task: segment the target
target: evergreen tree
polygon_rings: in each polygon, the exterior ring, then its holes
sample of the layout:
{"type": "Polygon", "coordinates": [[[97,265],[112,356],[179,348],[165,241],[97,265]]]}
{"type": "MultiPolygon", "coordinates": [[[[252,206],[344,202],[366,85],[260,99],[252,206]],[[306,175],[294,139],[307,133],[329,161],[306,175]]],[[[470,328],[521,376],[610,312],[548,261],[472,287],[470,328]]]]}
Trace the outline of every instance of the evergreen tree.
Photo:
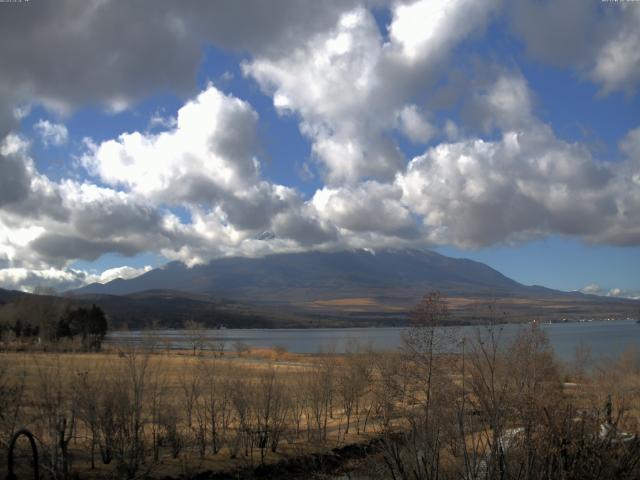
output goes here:
{"type": "Polygon", "coordinates": [[[86,350],[99,350],[108,328],[106,316],[100,307],[94,305],[90,308],[80,307],[68,310],[59,320],[57,326],[57,333],[56,337],[59,339],[67,337],[72,339],[80,335],[83,346],[86,350]]]}

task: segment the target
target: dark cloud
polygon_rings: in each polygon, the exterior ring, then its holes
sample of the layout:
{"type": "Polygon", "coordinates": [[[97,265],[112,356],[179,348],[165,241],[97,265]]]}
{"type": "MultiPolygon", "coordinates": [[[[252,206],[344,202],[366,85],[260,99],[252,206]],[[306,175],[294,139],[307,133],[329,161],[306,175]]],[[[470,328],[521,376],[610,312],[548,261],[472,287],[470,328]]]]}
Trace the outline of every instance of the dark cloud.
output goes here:
{"type": "Polygon", "coordinates": [[[601,93],[607,94],[617,90],[634,93],[640,81],[640,55],[637,49],[640,39],[640,8],[632,2],[597,2],[577,0],[552,1],[520,0],[506,4],[514,33],[523,40],[528,53],[537,60],[561,67],[574,67],[586,77],[601,85],[601,93]]]}
{"type": "Polygon", "coordinates": [[[0,270],[3,269],[7,268],[10,266],[10,262],[9,257],[5,254],[0,253],[0,270]]]}
{"type": "Polygon", "coordinates": [[[6,137],[2,143],[1,147],[5,154],[0,153],[0,206],[5,213],[9,213],[17,217],[36,219],[42,216],[46,216],[60,220],[68,219],[68,213],[62,204],[62,198],[58,191],[47,178],[39,174],[35,169],[32,161],[26,154],[27,144],[19,137],[13,134],[6,137]]]}
{"type": "Polygon", "coordinates": [[[560,2],[531,0],[522,0],[513,2],[509,2],[507,8],[510,15],[512,30],[523,39],[528,52],[537,59],[559,66],[586,64],[592,59],[596,52],[597,47],[602,41],[607,29],[599,16],[600,5],[596,2],[577,0],[565,0],[560,2]]]}
{"type": "Polygon", "coordinates": [[[219,185],[208,177],[202,176],[202,172],[187,172],[181,176],[169,182],[167,191],[163,193],[164,200],[170,203],[180,204],[186,202],[206,206],[216,205],[220,200],[221,194],[219,185]]]}
{"type": "Polygon", "coordinates": [[[71,221],[76,230],[88,238],[107,238],[115,236],[122,237],[156,231],[161,222],[161,216],[156,207],[135,202],[130,199],[119,200],[115,199],[107,199],[90,203],[77,205],[74,209],[71,221]]]}
{"type": "Polygon", "coordinates": [[[0,154],[0,207],[4,208],[9,204],[14,204],[25,199],[30,194],[30,175],[22,161],[14,156],[7,156],[0,154]]]}
{"type": "Polygon", "coordinates": [[[331,225],[324,227],[317,221],[298,212],[291,212],[287,214],[279,215],[274,222],[274,230],[276,238],[292,239],[301,245],[307,247],[337,240],[337,233],[335,228],[331,225]]]}
{"type": "Polygon", "coordinates": [[[225,115],[219,117],[218,121],[222,122],[210,139],[210,149],[226,160],[239,177],[252,178],[257,174],[253,161],[260,149],[260,144],[257,133],[257,115],[243,104],[243,108],[229,109],[225,115]]]}
{"type": "Polygon", "coordinates": [[[242,230],[263,230],[268,228],[273,217],[278,213],[289,207],[295,206],[297,198],[280,198],[273,190],[272,186],[266,183],[262,183],[245,192],[237,192],[245,194],[237,195],[226,195],[220,204],[220,206],[225,213],[228,220],[235,227],[242,230]]]}
{"type": "Polygon", "coordinates": [[[53,263],[63,263],[70,259],[94,260],[98,258],[103,254],[108,252],[117,253],[127,256],[131,256],[146,250],[149,244],[141,243],[137,244],[128,239],[119,241],[113,240],[88,239],[77,236],[54,233],[45,233],[30,243],[30,247],[38,254],[48,259],[53,263]]]}
{"type": "Polygon", "coordinates": [[[101,104],[117,109],[157,91],[167,90],[185,95],[194,92],[196,73],[202,57],[202,46],[208,42],[237,51],[263,52],[300,39],[331,26],[343,10],[353,5],[350,1],[291,1],[227,0],[212,2],[201,0],[178,2],[167,0],[142,0],[134,2],[91,0],[79,2],[72,0],[47,1],[35,0],[28,2],[0,4],[0,62],[3,72],[0,82],[0,136],[16,125],[12,110],[17,103],[39,101],[61,109],[70,109],[87,104],[101,104]]]}

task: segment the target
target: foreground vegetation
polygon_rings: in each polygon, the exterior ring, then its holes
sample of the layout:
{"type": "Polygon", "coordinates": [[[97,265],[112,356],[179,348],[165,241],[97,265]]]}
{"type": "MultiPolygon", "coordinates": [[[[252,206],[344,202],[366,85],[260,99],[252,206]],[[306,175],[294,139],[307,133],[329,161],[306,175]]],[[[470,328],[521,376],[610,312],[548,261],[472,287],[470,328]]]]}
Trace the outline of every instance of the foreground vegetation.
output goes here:
{"type": "MultiPolygon", "coordinates": [[[[41,472],[49,478],[96,478],[191,477],[201,471],[239,471],[243,477],[262,464],[329,450],[336,446],[377,440],[366,462],[336,467],[355,471],[364,478],[421,479],[543,479],[640,478],[640,353],[629,350],[615,363],[587,368],[587,350],[580,349],[572,366],[557,364],[544,334],[534,326],[524,327],[517,339],[505,340],[497,323],[480,328],[475,338],[444,337],[436,326],[447,320],[448,311],[437,294],[427,296],[416,310],[401,351],[382,353],[356,349],[343,355],[298,356],[280,350],[267,352],[204,350],[201,345],[187,352],[170,352],[150,342],[144,350],[121,350],[93,353],[0,352],[0,450],[4,456],[14,431],[25,426],[35,434],[40,452],[41,472]],[[459,342],[461,355],[445,354],[452,342],[459,342]]],[[[29,470],[28,462],[22,457],[22,469],[29,470]]]]}

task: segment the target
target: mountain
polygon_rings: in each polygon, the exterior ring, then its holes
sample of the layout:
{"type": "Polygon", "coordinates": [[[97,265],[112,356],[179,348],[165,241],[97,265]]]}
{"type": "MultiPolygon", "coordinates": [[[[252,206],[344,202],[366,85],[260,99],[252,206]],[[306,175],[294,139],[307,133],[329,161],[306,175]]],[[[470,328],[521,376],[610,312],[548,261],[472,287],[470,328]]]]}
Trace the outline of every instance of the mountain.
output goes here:
{"type": "Polygon", "coordinates": [[[0,305],[2,305],[14,302],[19,299],[25,296],[25,293],[13,290],[6,290],[0,288],[0,305]]]}
{"type": "Polygon", "coordinates": [[[412,307],[426,291],[439,290],[447,299],[457,321],[466,323],[486,317],[486,303],[495,303],[496,311],[513,321],[521,320],[627,316],[637,314],[640,302],[554,290],[539,286],[524,286],[482,263],[466,259],[451,258],[428,250],[408,249],[386,249],[378,251],[363,250],[274,254],[259,258],[232,257],[216,259],[208,264],[189,268],[178,262],[173,262],[132,279],[120,279],[104,284],[92,284],[74,291],[73,295],[84,301],[94,301],[122,317],[138,318],[151,316],[162,323],[176,324],[176,318],[202,318],[208,325],[217,322],[230,326],[319,325],[392,324],[405,322],[412,307]]]}
{"type": "Polygon", "coordinates": [[[354,296],[371,296],[372,292],[385,294],[389,289],[419,291],[437,289],[447,293],[490,292],[525,292],[527,288],[484,264],[470,260],[447,257],[428,250],[405,249],[401,250],[386,249],[378,252],[365,250],[330,252],[312,252],[269,255],[261,258],[232,257],[216,259],[206,265],[201,265],[190,268],[179,262],[174,262],[129,280],[118,279],[106,284],[92,284],[74,291],[79,294],[96,293],[120,295],[156,289],[180,290],[188,292],[240,299],[250,295],[253,300],[296,299],[314,300],[354,296]]]}

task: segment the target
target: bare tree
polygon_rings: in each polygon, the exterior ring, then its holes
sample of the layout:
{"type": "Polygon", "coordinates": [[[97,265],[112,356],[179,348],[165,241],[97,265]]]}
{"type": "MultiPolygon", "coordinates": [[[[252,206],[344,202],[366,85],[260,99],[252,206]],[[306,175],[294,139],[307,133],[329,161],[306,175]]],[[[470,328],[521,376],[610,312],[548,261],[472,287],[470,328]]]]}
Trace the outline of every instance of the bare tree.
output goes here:
{"type": "Polygon", "coordinates": [[[210,346],[215,355],[219,357],[223,356],[225,351],[227,342],[224,333],[220,330],[216,330],[212,332],[212,336],[209,341],[210,346]]]}
{"type": "MultiPolygon", "coordinates": [[[[145,413],[145,407],[148,391],[148,384],[149,352],[142,354],[132,350],[123,354],[120,368],[115,377],[112,408],[114,408],[114,428],[112,440],[113,451],[117,464],[118,474],[125,478],[135,478],[140,474],[145,462],[146,451],[145,424],[147,420],[145,413]]],[[[146,471],[151,467],[147,466],[146,471]]]]}
{"type": "Polygon", "coordinates": [[[254,433],[257,438],[257,442],[260,452],[261,463],[264,463],[266,450],[269,448],[274,452],[276,452],[282,432],[285,430],[289,404],[285,391],[285,387],[282,381],[278,376],[273,368],[265,372],[261,372],[255,386],[255,392],[251,405],[253,412],[253,417],[256,423],[254,433]]]}
{"type": "Polygon", "coordinates": [[[10,369],[1,356],[0,359],[0,445],[5,449],[19,424],[23,418],[23,405],[25,388],[26,372],[22,369],[10,369]]]}
{"type": "Polygon", "coordinates": [[[37,371],[37,396],[38,400],[36,404],[37,422],[40,427],[38,436],[41,440],[44,447],[44,468],[54,477],[68,478],[71,474],[72,460],[69,450],[69,446],[75,430],[79,405],[78,391],[72,387],[73,374],[63,367],[59,354],[56,354],[51,364],[47,365],[34,358],[37,371]]]}
{"type": "MultiPolygon", "coordinates": [[[[301,432],[303,418],[307,409],[307,395],[305,389],[305,383],[304,373],[297,373],[292,372],[289,376],[289,393],[290,397],[289,401],[293,438],[298,438],[301,432]]],[[[289,440],[291,443],[292,439],[289,440]]]]}
{"type": "Polygon", "coordinates": [[[344,435],[348,435],[351,424],[352,417],[355,417],[355,424],[357,433],[360,433],[360,415],[363,409],[363,398],[369,389],[371,382],[371,365],[369,356],[358,353],[350,353],[345,356],[345,363],[337,372],[336,386],[341,401],[343,413],[345,418],[345,424],[344,435]]]}
{"type": "Polygon", "coordinates": [[[445,385],[448,380],[441,355],[447,352],[453,341],[440,327],[449,320],[449,312],[446,304],[438,292],[431,292],[423,297],[414,310],[410,326],[403,334],[403,349],[412,367],[409,371],[413,373],[407,394],[408,404],[405,413],[409,427],[407,431],[402,432],[400,442],[404,448],[404,452],[399,449],[395,439],[386,443],[386,460],[392,475],[398,474],[402,478],[407,478],[410,474],[417,479],[427,479],[438,478],[441,464],[440,452],[443,446],[443,406],[446,402],[445,385]]]}
{"type": "Polygon", "coordinates": [[[193,412],[196,401],[200,393],[201,381],[200,375],[201,371],[197,364],[193,364],[189,359],[185,359],[183,363],[183,373],[180,377],[179,382],[182,395],[182,405],[187,417],[186,424],[188,429],[193,429],[193,412]]]}
{"type": "Polygon", "coordinates": [[[305,387],[307,414],[306,412],[308,439],[315,433],[315,437],[323,442],[326,442],[327,436],[328,423],[330,416],[330,408],[333,391],[333,377],[334,369],[330,362],[323,361],[320,365],[314,366],[312,370],[307,374],[305,387]]]}
{"type": "Polygon", "coordinates": [[[149,424],[154,462],[160,461],[161,425],[161,417],[163,412],[168,405],[167,392],[168,386],[168,382],[163,362],[155,363],[149,370],[148,377],[148,388],[147,405],[149,417],[149,424]]]}
{"type": "Polygon", "coordinates": [[[233,373],[229,371],[228,365],[216,360],[203,362],[205,383],[204,393],[209,421],[209,440],[211,448],[213,454],[217,454],[226,441],[230,425],[232,411],[231,406],[232,385],[231,380],[233,373]]]}
{"type": "Polygon", "coordinates": [[[251,394],[250,385],[247,379],[241,376],[238,376],[230,382],[231,392],[231,400],[234,412],[234,417],[233,421],[235,429],[235,435],[230,450],[230,454],[231,458],[235,458],[242,449],[244,451],[244,455],[253,458],[253,442],[250,397],[251,394]]]}
{"type": "Polygon", "coordinates": [[[78,418],[84,425],[90,436],[89,440],[90,446],[90,457],[91,469],[95,470],[95,450],[99,443],[100,432],[100,428],[98,412],[99,399],[104,393],[102,389],[103,384],[101,379],[97,378],[94,372],[84,371],[78,373],[74,387],[77,392],[78,398],[78,418]]]}
{"type": "Polygon", "coordinates": [[[184,325],[185,333],[185,337],[188,341],[193,351],[193,355],[195,356],[205,347],[206,341],[206,330],[204,325],[200,323],[193,320],[187,320],[184,325]]]}

